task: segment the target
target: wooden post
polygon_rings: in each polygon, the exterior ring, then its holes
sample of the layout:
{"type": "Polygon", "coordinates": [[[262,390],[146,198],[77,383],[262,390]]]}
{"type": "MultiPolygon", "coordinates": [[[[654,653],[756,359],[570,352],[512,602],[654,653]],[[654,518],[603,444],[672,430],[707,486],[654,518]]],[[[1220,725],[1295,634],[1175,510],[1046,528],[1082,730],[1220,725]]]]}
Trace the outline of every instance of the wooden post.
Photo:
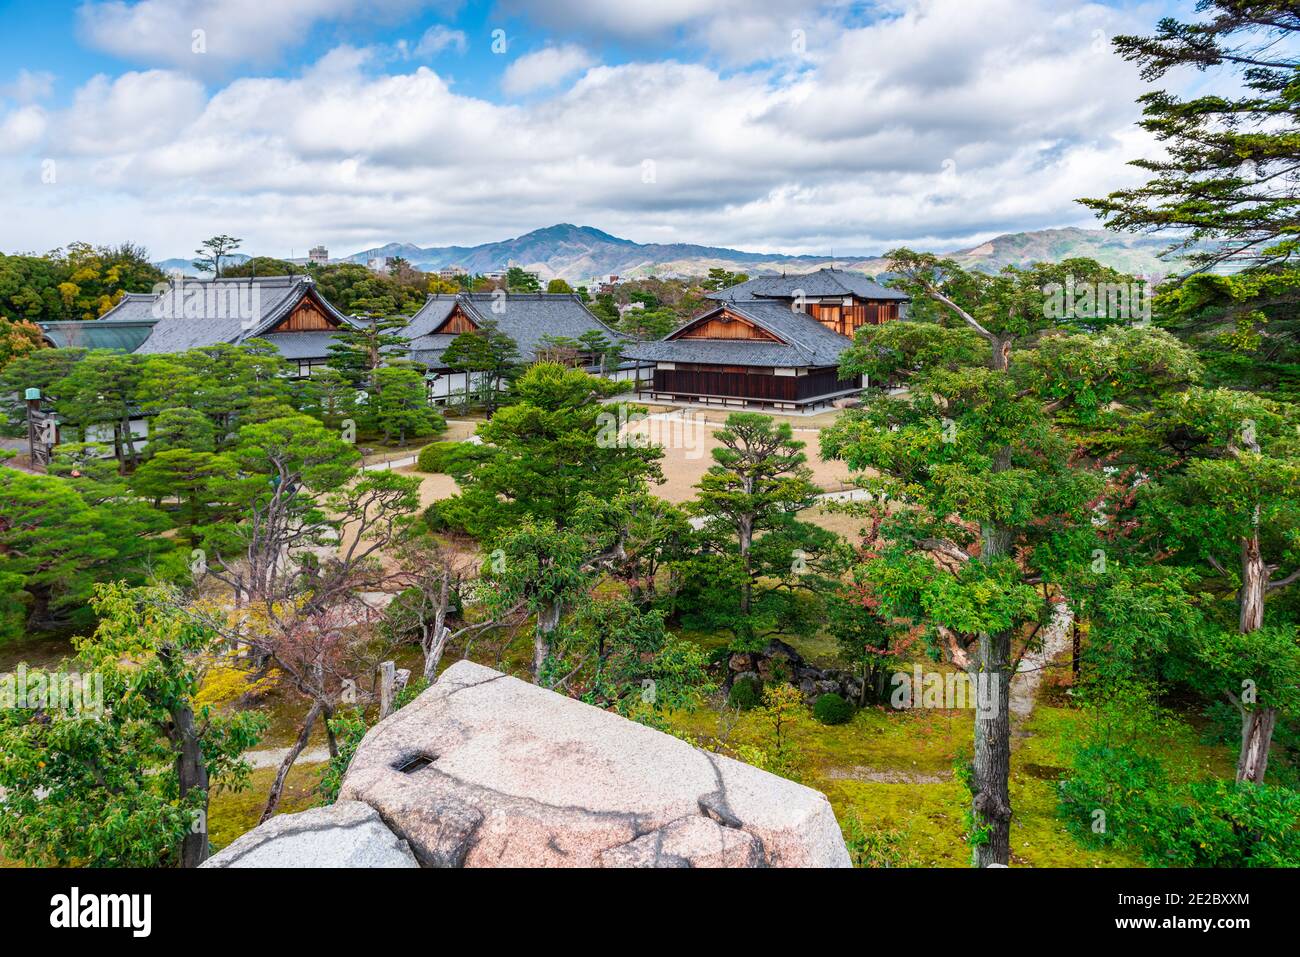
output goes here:
{"type": "Polygon", "coordinates": [[[28,432],[30,464],[34,468],[43,468],[48,462],[58,438],[57,431],[52,435],[43,434],[52,429],[57,430],[57,424],[52,413],[42,413],[42,399],[40,389],[28,387],[25,391],[25,401],[28,432]]]}
{"type": "Polygon", "coordinates": [[[380,663],[380,721],[391,713],[395,695],[395,683],[396,671],[394,661],[390,660],[380,663]]]}

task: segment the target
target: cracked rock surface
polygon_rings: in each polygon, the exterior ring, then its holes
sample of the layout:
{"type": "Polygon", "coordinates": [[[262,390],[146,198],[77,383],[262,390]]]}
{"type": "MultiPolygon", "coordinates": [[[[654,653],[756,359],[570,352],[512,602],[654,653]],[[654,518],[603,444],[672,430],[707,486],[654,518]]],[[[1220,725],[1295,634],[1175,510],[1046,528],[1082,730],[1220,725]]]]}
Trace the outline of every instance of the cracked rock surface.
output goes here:
{"type": "Polygon", "coordinates": [[[466,660],[450,666],[432,687],[370,731],[356,753],[342,785],[341,798],[364,802],[377,810],[425,866],[848,866],[849,858],[829,803],[821,793],[733,760],[701,751],[674,737],[466,660]]]}
{"type": "MultiPolygon", "coordinates": [[[[701,751],[674,737],[468,661],[450,666],[431,688],[371,730],[357,750],[342,784],[339,805],[362,806],[382,820],[388,839],[402,844],[422,867],[847,867],[851,862],[830,805],[821,793],[728,758],[701,751]]],[[[259,837],[268,827],[332,808],[275,818],[236,841],[209,863],[213,865],[252,839],[275,856],[275,866],[323,866],[297,857],[281,836],[259,837]]]]}
{"type": "Polygon", "coordinates": [[[315,868],[414,868],[419,866],[406,843],[390,831],[374,809],[360,802],[340,801],[332,805],[275,817],[242,836],[200,866],[211,868],[310,867],[315,868]]]}

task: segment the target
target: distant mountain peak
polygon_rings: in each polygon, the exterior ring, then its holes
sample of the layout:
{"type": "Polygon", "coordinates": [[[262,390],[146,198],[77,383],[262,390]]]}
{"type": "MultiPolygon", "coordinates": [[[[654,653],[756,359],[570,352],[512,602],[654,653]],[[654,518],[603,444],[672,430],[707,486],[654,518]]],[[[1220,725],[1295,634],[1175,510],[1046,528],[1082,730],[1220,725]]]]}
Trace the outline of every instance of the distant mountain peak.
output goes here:
{"type": "MultiPolygon", "coordinates": [[[[578,283],[615,274],[626,278],[698,276],[715,267],[748,274],[809,272],[833,264],[840,268],[874,274],[890,269],[885,258],[868,256],[792,255],[754,252],[684,243],[640,243],[613,235],[591,226],[560,223],[535,229],[510,239],[471,246],[420,247],[415,244],[392,242],[346,256],[345,260],[365,264],[372,258],[401,256],[416,268],[431,271],[457,266],[473,273],[493,272],[515,266],[536,271],[545,279],[557,277],[578,283]]],[[[970,249],[944,253],[966,267],[995,272],[1008,265],[1026,266],[1033,262],[1054,262],[1073,257],[1089,257],[1125,272],[1144,275],[1167,274],[1182,270],[1183,263],[1158,258],[1171,242],[1167,239],[1070,226],[999,235],[970,249]]]]}

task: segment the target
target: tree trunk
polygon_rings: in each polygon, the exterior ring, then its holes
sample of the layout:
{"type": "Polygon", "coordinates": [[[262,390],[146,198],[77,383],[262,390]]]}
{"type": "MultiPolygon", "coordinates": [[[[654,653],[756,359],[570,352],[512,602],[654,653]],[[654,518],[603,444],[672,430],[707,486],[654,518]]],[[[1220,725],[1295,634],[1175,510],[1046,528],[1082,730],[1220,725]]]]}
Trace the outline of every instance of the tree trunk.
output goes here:
{"type": "MultiPolygon", "coordinates": [[[[1237,782],[1263,783],[1276,719],[1276,709],[1269,707],[1250,707],[1240,706],[1242,715],[1242,734],[1236,776],[1237,782]]],[[[1263,626],[1268,571],[1263,561],[1257,532],[1241,540],[1241,588],[1239,592],[1239,632],[1249,634],[1263,626]]]]}
{"type": "Polygon", "coordinates": [[[1011,339],[997,338],[991,342],[992,349],[991,368],[998,371],[1005,371],[1009,369],[1009,363],[1011,339]]]}
{"type": "MultiPolygon", "coordinates": [[[[973,847],[972,860],[974,866],[982,868],[994,864],[1008,865],[1010,855],[1010,826],[1012,811],[1009,790],[1010,747],[1009,674],[1012,630],[991,634],[981,632],[972,671],[975,681],[987,681],[995,703],[992,714],[977,714],[974,724],[974,750],[971,782],[973,826],[978,843],[973,847]]],[[[988,560],[1010,554],[1013,537],[1011,529],[989,524],[982,529],[982,560],[988,560]]],[[[1009,466],[1005,451],[995,456],[995,468],[1009,466]]]]}
{"type": "Polygon", "coordinates": [[[394,661],[388,660],[381,663],[380,668],[380,706],[379,719],[382,720],[390,714],[394,703],[394,687],[396,671],[394,661]]]}
{"type": "Polygon", "coordinates": [[[335,715],[333,708],[328,706],[322,706],[322,715],[327,738],[328,749],[331,759],[338,757],[339,751],[337,738],[332,728],[330,723],[335,715]]]}
{"type": "Polygon", "coordinates": [[[1242,740],[1235,781],[1257,784],[1263,783],[1267,767],[1271,740],[1276,721],[1277,709],[1268,707],[1242,711],[1242,740]]]}
{"type": "Polygon", "coordinates": [[[203,803],[201,825],[197,830],[192,826],[183,839],[181,854],[181,866],[188,868],[198,867],[209,855],[207,819],[209,779],[192,710],[189,706],[178,706],[172,711],[173,737],[181,747],[176,759],[176,770],[178,778],[180,799],[184,800],[191,791],[198,790],[203,793],[203,803]]]}
{"type": "Polygon", "coordinates": [[[752,558],[751,553],[753,537],[753,517],[747,515],[740,518],[738,531],[739,551],[744,571],[744,580],[742,585],[741,604],[741,613],[747,616],[751,613],[753,584],[752,579],[752,558]]]}
{"type": "Polygon", "coordinates": [[[540,685],[543,668],[550,653],[551,636],[557,627],[561,614],[561,602],[552,602],[547,604],[538,612],[537,625],[535,633],[533,663],[534,681],[540,685]]]}
{"type": "Polygon", "coordinates": [[[436,624],[424,646],[424,665],[423,672],[425,680],[428,684],[432,684],[436,680],[438,668],[450,634],[450,630],[446,625],[436,624]]]}
{"type": "Polygon", "coordinates": [[[288,773],[299,755],[305,749],[315,722],[321,713],[323,707],[318,703],[314,703],[310,709],[297,739],[282,762],[268,796],[267,804],[258,823],[264,823],[276,812],[288,773]]]}
{"type": "Polygon", "coordinates": [[[1080,673],[1081,661],[1081,637],[1077,615],[1072,622],[1072,657],[1071,668],[1073,677],[1077,679],[1080,673]]]}
{"type": "Polygon", "coordinates": [[[977,714],[974,725],[974,752],[971,785],[974,830],[979,837],[972,853],[972,865],[982,868],[994,864],[1008,865],[1010,855],[1010,825],[1012,813],[1009,791],[1010,733],[1008,666],[1010,657],[1011,630],[990,635],[981,633],[972,677],[989,682],[995,704],[992,714],[977,714]]]}
{"type": "Polygon", "coordinates": [[[1239,604],[1240,608],[1239,627],[1240,634],[1248,634],[1258,629],[1263,625],[1265,594],[1267,572],[1262,558],[1258,532],[1242,539],[1241,546],[1241,571],[1242,583],[1239,593],[1239,604]]]}

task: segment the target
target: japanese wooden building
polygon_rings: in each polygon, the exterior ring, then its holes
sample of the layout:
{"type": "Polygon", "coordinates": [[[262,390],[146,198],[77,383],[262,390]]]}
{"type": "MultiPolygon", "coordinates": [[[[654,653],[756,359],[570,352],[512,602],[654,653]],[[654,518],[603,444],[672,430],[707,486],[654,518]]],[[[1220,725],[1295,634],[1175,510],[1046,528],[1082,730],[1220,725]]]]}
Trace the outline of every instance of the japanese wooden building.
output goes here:
{"type": "Polygon", "coordinates": [[[741,406],[756,406],[794,411],[818,408],[862,390],[860,380],[840,378],[838,359],[860,326],[881,324],[905,316],[909,298],[862,275],[829,268],[803,275],[760,277],[709,295],[716,304],[659,341],[634,345],[625,354],[630,358],[654,363],[653,384],[640,392],[645,400],[741,406]]]}
{"type": "Polygon", "coordinates": [[[486,382],[482,374],[451,369],[442,359],[443,352],[459,334],[476,332],[492,325],[515,342],[521,362],[528,363],[547,358],[559,358],[558,352],[572,352],[564,358],[572,364],[615,380],[638,381],[638,372],[648,379],[651,365],[633,360],[613,358],[576,349],[556,349],[556,342],[574,343],[592,336],[617,345],[625,336],[602,323],[576,294],[517,293],[495,292],[432,295],[399,334],[409,340],[408,358],[425,367],[430,399],[439,404],[480,390],[486,382]]]}

